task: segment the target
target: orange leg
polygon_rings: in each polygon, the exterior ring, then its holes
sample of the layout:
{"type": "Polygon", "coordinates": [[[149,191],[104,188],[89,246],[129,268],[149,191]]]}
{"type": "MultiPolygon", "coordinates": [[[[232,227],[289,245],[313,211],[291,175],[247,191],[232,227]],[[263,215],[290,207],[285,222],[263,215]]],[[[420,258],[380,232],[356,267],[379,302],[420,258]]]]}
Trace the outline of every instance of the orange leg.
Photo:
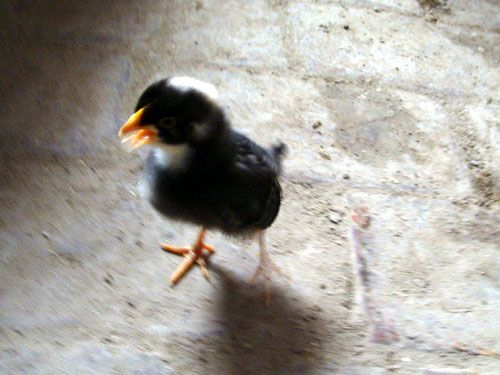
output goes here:
{"type": "Polygon", "coordinates": [[[202,228],[199,233],[195,242],[192,247],[175,247],[165,244],[161,244],[161,246],[164,251],[179,255],[183,255],[184,259],[170,277],[170,281],[171,285],[175,285],[187,272],[196,262],[200,267],[204,276],[208,279],[208,272],[206,268],[206,263],[203,252],[204,249],[210,254],[215,251],[213,247],[203,243],[206,232],[206,228],[202,228]]]}

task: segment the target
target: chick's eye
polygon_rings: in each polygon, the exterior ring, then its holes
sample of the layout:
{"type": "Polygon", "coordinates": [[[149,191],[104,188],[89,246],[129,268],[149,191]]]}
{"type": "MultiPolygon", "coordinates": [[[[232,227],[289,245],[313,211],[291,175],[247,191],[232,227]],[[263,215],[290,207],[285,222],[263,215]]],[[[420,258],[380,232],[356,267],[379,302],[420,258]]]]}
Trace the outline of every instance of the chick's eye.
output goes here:
{"type": "Polygon", "coordinates": [[[158,124],[159,126],[165,129],[169,129],[174,127],[176,123],[176,122],[175,118],[171,117],[165,117],[160,120],[158,124]]]}

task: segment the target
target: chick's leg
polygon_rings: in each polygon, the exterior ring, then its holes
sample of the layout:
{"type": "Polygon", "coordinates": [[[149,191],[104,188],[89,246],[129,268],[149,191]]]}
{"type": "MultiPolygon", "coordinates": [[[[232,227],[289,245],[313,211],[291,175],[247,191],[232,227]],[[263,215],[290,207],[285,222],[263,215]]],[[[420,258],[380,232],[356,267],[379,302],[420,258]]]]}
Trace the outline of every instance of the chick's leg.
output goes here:
{"type": "Polygon", "coordinates": [[[199,233],[195,242],[192,247],[176,247],[165,244],[161,244],[161,246],[164,251],[179,255],[183,255],[184,259],[178,267],[172,274],[170,277],[170,281],[171,285],[176,284],[196,262],[200,267],[204,276],[208,279],[208,272],[206,268],[206,263],[203,251],[204,250],[211,254],[215,251],[213,247],[204,243],[204,238],[206,234],[206,229],[202,228],[199,233]]]}
{"type": "Polygon", "coordinates": [[[269,305],[271,293],[270,294],[271,276],[273,271],[280,274],[285,277],[289,278],[275,263],[271,258],[268,253],[265,235],[265,231],[261,231],[259,234],[259,252],[260,256],[259,260],[259,264],[253,276],[249,282],[254,283],[259,276],[263,276],[264,290],[264,296],[266,305],[269,305]]]}

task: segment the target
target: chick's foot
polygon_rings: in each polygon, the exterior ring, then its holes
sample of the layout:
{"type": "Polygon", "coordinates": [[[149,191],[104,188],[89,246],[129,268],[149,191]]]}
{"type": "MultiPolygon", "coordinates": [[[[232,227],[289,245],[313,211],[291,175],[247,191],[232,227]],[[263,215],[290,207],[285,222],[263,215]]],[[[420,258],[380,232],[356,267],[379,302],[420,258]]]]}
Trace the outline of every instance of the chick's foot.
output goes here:
{"type": "Polygon", "coordinates": [[[183,255],[184,259],[170,277],[170,284],[173,286],[190,270],[195,263],[199,265],[205,278],[208,278],[208,272],[206,267],[206,263],[204,251],[205,250],[210,254],[214,253],[215,251],[213,247],[204,243],[203,241],[206,233],[206,229],[202,229],[198,235],[196,242],[194,243],[192,247],[176,247],[165,244],[161,244],[161,247],[164,251],[178,255],[183,255]]]}
{"type": "Polygon", "coordinates": [[[259,260],[259,264],[254,274],[250,280],[251,285],[255,283],[260,276],[263,280],[264,290],[264,297],[265,303],[268,307],[271,299],[271,283],[272,279],[271,274],[276,273],[287,279],[290,279],[289,275],[283,272],[271,258],[268,252],[265,237],[265,233],[263,230],[259,235],[259,249],[260,255],[259,260]]]}

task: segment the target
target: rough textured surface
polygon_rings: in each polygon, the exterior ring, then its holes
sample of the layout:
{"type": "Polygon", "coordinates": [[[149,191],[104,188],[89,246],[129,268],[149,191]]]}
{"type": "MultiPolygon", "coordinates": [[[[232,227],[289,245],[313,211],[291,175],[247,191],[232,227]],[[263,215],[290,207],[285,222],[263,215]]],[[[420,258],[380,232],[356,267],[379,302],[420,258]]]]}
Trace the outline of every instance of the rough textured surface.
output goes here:
{"type": "Polygon", "coordinates": [[[497,1],[359,1],[124,1],[4,1],[0,7],[0,76],[1,114],[0,139],[0,373],[292,374],[500,374],[500,340],[500,210],[500,90],[500,7],[497,1]],[[275,278],[271,307],[265,308],[261,289],[247,283],[257,264],[256,245],[210,234],[210,242],[220,250],[211,259],[209,284],[196,269],[174,289],[166,281],[180,259],[162,253],[157,243],[189,244],[196,230],[163,220],[135,194],[142,158],[123,153],[115,132],[130,113],[141,90],[154,79],[171,74],[186,74],[215,83],[236,127],[265,145],[280,138],[290,145],[284,181],[284,207],[268,236],[274,259],[292,279],[275,278]]]}

